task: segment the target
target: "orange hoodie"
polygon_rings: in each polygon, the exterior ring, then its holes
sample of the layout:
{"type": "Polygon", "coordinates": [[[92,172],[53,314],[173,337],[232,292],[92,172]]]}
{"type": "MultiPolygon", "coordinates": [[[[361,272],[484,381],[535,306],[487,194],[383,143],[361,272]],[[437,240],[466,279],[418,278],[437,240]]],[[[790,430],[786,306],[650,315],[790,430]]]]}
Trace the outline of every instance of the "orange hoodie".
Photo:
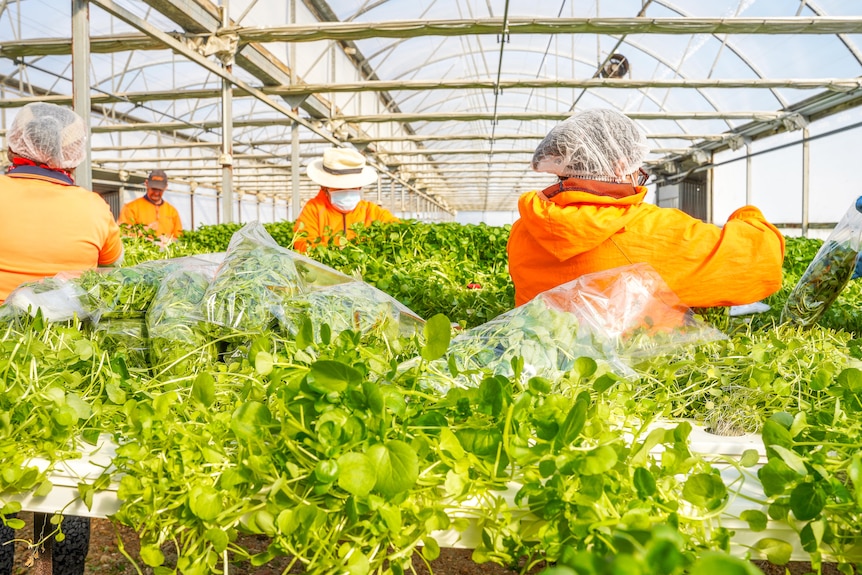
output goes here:
{"type": "Polygon", "coordinates": [[[339,211],[331,204],[325,191],[321,189],[317,196],[308,201],[301,211],[294,225],[294,232],[303,232],[307,235],[294,240],[294,250],[304,253],[309,245],[325,242],[332,233],[342,232],[349,240],[356,235],[350,228],[353,224],[360,223],[367,226],[375,221],[386,222],[395,222],[400,221],[387,210],[375,204],[362,199],[355,209],[348,213],[343,213],[339,211]]]}
{"type": "Polygon", "coordinates": [[[612,184],[571,178],[565,181],[561,192],[556,184],[541,192],[528,192],[519,198],[520,219],[513,224],[508,245],[509,269],[516,290],[515,303],[521,305],[544,291],[586,274],[644,261],[652,266],[688,307],[710,307],[753,303],[781,288],[784,236],[768,222],[758,208],[748,205],[735,211],[723,227],[705,223],[678,210],[643,203],[646,187],[633,188],[628,184],[612,184]]]}

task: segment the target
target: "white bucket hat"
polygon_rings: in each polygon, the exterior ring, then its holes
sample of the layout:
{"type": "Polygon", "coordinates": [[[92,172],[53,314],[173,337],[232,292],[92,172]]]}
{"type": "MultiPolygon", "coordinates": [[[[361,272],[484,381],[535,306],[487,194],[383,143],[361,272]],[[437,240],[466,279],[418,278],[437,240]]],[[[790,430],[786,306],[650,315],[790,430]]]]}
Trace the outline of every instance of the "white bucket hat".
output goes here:
{"type": "Polygon", "coordinates": [[[307,176],[314,182],[324,187],[338,189],[352,189],[361,187],[376,181],[378,177],[377,172],[373,167],[367,166],[364,156],[355,150],[347,148],[329,148],[324,151],[322,158],[311,162],[306,169],[307,176]]]}

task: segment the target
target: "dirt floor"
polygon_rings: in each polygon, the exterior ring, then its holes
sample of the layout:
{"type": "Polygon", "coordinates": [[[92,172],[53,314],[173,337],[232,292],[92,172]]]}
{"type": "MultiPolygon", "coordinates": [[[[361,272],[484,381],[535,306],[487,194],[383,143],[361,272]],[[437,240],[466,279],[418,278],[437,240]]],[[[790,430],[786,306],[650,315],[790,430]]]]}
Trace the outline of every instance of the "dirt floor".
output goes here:
{"type": "MultiPolygon", "coordinates": [[[[116,528],[107,520],[93,519],[91,523],[91,537],[89,553],[86,564],[85,575],[138,575],[138,571],[118,549],[118,534],[128,554],[138,561],[144,575],[152,574],[152,570],[143,566],[139,561],[137,537],[133,531],[124,527],[116,528]]],[[[431,573],[438,575],[512,575],[516,572],[494,564],[477,564],[470,560],[471,551],[466,549],[442,548],[440,557],[431,564],[431,573]]],[[[282,558],[256,568],[246,564],[232,564],[229,571],[233,575],[279,575],[285,572],[289,560],[282,558]]],[[[811,572],[810,563],[794,562],[784,566],[772,565],[759,561],[755,563],[765,575],[805,575],[811,572]]],[[[16,560],[13,575],[33,575],[36,569],[25,565],[29,554],[25,545],[19,542],[16,547],[16,560]]],[[[243,538],[243,544],[256,551],[265,550],[266,538],[249,536],[243,538]]],[[[19,515],[28,524],[20,537],[26,541],[32,538],[32,514],[24,512],[19,515]]],[[[430,575],[428,568],[421,560],[417,559],[413,562],[418,575],[430,575]]],[[[840,575],[834,565],[825,565],[821,575],[840,575]]],[[[301,573],[302,569],[294,568],[290,573],[301,573]]]]}

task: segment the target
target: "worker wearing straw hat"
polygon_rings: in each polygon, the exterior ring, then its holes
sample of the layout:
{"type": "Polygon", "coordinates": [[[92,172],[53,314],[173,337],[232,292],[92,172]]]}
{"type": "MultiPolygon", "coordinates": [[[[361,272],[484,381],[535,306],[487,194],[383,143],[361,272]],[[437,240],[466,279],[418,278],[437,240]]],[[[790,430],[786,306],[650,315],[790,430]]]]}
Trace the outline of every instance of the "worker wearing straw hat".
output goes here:
{"type": "Polygon", "coordinates": [[[641,167],[648,152],[647,139],[632,120],[616,110],[597,109],[580,112],[555,126],[533,152],[532,169],[557,175],[558,181],[541,191],[528,192],[519,198],[519,219],[513,224],[508,245],[509,269],[515,288],[515,303],[520,306],[544,291],[587,274],[636,263],[649,263],[688,307],[734,306],[756,302],[781,288],[784,239],[780,231],[768,222],[758,208],[746,205],[733,212],[723,227],[707,223],[677,210],[644,203],[646,174],[641,167]]]}
{"type": "Polygon", "coordinates": [[[327,242],[333,235],[340,234],[349,239],[356,235],[351,227],[356,224],[368,225],[374,222],[395,222],[399,220],[387,210],[362,198],[362,187],[377,181],[378,175],[374,168],[367,165],[364,157],[356,150],[345,148],[330,148],[325,150],[323,156],[309,164],[306,171],[309,178],[321,186],[318,194],[306,203],[295,223],[294,249],[303,253],[310,246],[327,242]]]}

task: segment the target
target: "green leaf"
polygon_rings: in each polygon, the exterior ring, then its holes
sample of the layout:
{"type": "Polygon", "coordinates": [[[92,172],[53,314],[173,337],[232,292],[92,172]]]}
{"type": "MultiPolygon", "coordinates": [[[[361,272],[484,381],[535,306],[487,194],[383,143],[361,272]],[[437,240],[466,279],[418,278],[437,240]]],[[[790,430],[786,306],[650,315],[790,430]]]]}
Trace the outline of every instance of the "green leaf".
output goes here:
{"type": "Polygon", "coordinates": [[[757,471],[757,474],[765,495],[768,496],[780,495],[784,493],[790,485],[799,479],[799,475],[790,468],[780,459],[773,458],[757,471]]]}
{"type": "Polygon", "coordinates": [[[615,449],[608,445],[602,445],[588,452],[581,462],[580,470],[583,475],[597,475],[602,474],[610,470],[617,464],[618,457],[615,449]]]}
{"type": "Polygon", "coordinates": [[[779,456],[784,463],[797,474],[801,476],[806,476],[808,473],[807,469],[805,465],[805,460],[799,455],[793,451],[779,445],[772,445],[771,447],[779,456]]]}
{"type": "Polygon", "coordinates": [[[194,514],[199,518],[205,521],[210,521],[214,519],[221,513],[223,509],[221,499],[218,492],[213,488],[208,486],[194,485],[189,492],[189,507],[194,514]]]}
{"type": "Polygon", "coordinates": [[[363,453],[349,452],[340,456],[337,461],[339,469],[338,486],[355,496],[365,496],[369,494],[374,487],[377,480],[377,473],[376,468],[372,460],[363,453]]]}
{"type": "Polygon", "coordinates": [[[794,444],[788,428],[769,418],[764,424],[762,435],[763,442],[766,447],[770,447],[778,445],[789,449],[794,444]]]}
{"type": "Polygon", "coordinates": [[[213,546],[213,550],[218,553],[221,553],[226,550],[229,543],[229,538],[223,529],[214,527],[206,530],[204,534],[205,539],[211,542],[213,546]]]}
{"type": "Polygon", "coordinates": [[[790,497],[790,506],[793,513],[796,518],[801,521],[808,521],[818,516],[825,506],[825,497],[821,488],[811,483],[801,483],[792,490],[790,497]]]}
{"type": "Polygon", "coordinates": [[[440,557],[440,549],[439,544],[433,537],[426,537],[422,539],[423,544],[422,551],[422,556],[429,561],[433,561],[440,557]]]}
{"type": "Polygon", "coordinates": [[[765,530],[768,523],[768,518],[764,512],[758,510],[746,509],[740,515],[740,519],[747,522],[752,531],[757,532],[765,530]]]}
{"type": "Polygon", "coordinates": [[[255,371],[260,375],[266,376],[272,371],[274,362],[273,355],[266,351],[258,351],[254,357],[254,363],[255,371]]]}
{"type": "Polygon", "coordinates": [[[859,393],[862,392],[862,370],[855,368],[846,368],[840,372],[836,379],[836,383],[842,387],[846,388],[855,393],[859,393]]]}
{"type": "Polygon", "coordinates": [[[720,477],[713,474],[698,473],[688,477],[683,487],[683,498],[688,501],[709,510],[714,510],[720,507],[727,497],[727,492],[726,487],[720,477]]]}
{"type": "Polygon", "coordinates": [[[448,349],[451,337],[452,326],[450,321],[444,314],[436,314],[428,320],[424,326],[423,331],[425,339],[425,343],[421,350],[421,357],[427,361],[432,361],[440,358],[444,356],[448,349]]]}
{"type": "Polygon", "coordinates": [[[556,440],[557,445],[562,446],[567,446],[573,443],[577,438],[584,426],[586,419],[588,406],[586,401],[577,400],[570,410],[563,424],[560,428],[557,435],[556,440]]]}
{"type": "Polygon", "coordinates": [[[211,406],[215,400],[215,381],[212,375],[207,372],[201,372],[194,380],[191,391],[191,397],[196,401],[206,407],[211,406]]]}
{"type": "Polygon", "coordinates": [[[753,547],[765,555],[770,562],[776,565],[786,565],[790,560],[793,549],[791,544],[785,541],[773,538],[763,538],[756,543],[753,547]]]}
{"type": "Polygon", "coordinates": [[[762,572],[750,562],[727,554],[707,551],[702,554],[695,562],[689,571],[689,575],[762,575],[762,572]]]}
{"type": "Polygon", "coordinates": [[[367,455],[375,467],[377,476],[374,489],[385,496],[391,497],[409,489],[414,485],[418,477],[419,466],[416,451],[410,446],[401,440],[395,440],[382,444],[375,444],[368,449],[367,455]]]}
{"type": "Polygon", "coordinates": [[[656,482],[654,476],[645,467],[638,467],[634,469],[633,479],[634,485],[640,499],[645,499],[655,494],[656,490],[656,482]]]}
{"type": "Polygon", "coordinates": [[[819,520],[810,522],[804,526],[800,532],[800,542],[804,550],[810,553],[816,553],[819,548],[822,541],[825,530],[824,520],[819,520]]]}
{"type": "Polygon", "coordinates": [[[271,424],[272,418],[270,411],[264,404],[256,401],[249,401],[240,406],[232,415],[230,426],[232,430],[238,438],[246,440],[260,438],[263,434],[263,429],[271,424]]]}
{"type": "Polygon", "coordinates": [[[165,557],[159,548],[154,545],[148,544],[146,545],[141,545],[140,551],[140,555],[145,564],[151,567],[158,567],[164,563],[165,557]]]}
{"type": "Polygon", "coordinates": [[[760,455],[757,450],[753,449],[746,449],[740,458],[739,463],[742,467],[752,467],[756,465],[760,462],[760,455]]]}
{"type": "Polygon", "coordinates": [[[344,363],[332,360],[320,360],[312,364],[307,380],[310,387],[321,393],[338,392],[344,391],[350,383],[359,384],[363,379],[362,374],[354,368],[344,363]]]}

